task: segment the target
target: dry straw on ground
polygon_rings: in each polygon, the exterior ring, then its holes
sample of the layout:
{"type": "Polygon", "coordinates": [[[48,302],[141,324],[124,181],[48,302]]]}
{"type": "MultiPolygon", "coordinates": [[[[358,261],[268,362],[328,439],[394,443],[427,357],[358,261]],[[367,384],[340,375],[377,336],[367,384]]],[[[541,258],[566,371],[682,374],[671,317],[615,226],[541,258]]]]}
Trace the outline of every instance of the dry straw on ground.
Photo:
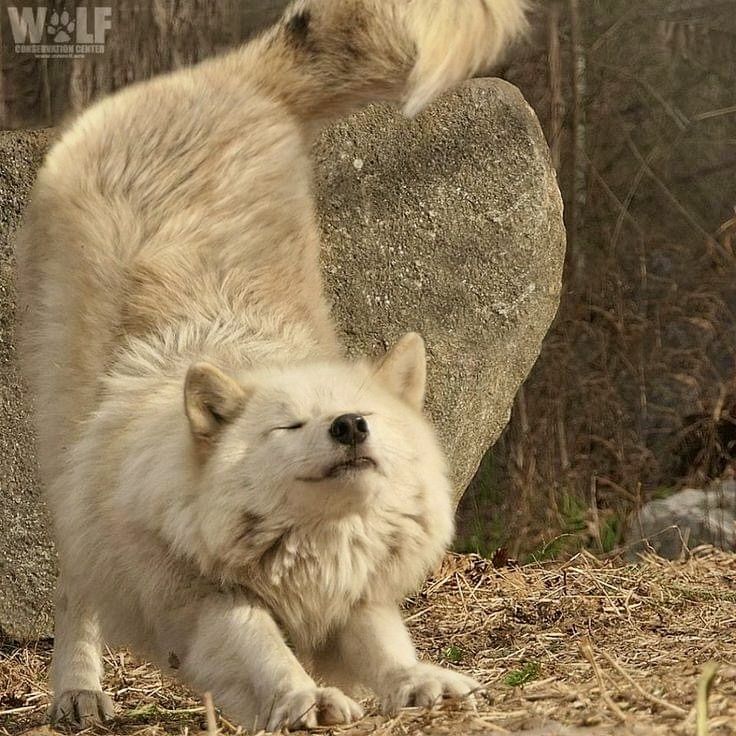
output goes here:
{"type": "MultiPolygon", "coordinates": [[[[694,551],[686,561],[670,562],[652,557],[635,566],[599,560],[583,552],[567,562],[495,568],[492,563],[475,556],[450,555],[418,596],[407,603],[406,616],[425,658],[469,671],[487,686],[487,693],[479,696],[477,713],[461,709],[458,704],[430,713],[408,709],[392,720],[381,719],[368,702],[369,717],[352,728],[323,730],[328,734],[390,736],[417,734],[567,734],[614,734],[723,736],[736,734],[736,556],[705,548],[694,551]],[[720,663],[714,677],[712,663],[720,663]]],[[[242,733],[219,714],[215,719],[201,701],[148,665],[120,652],[108,656],[106,687],[115,699],[120,718],[108,728],[86,733],[164,736],[169,734],[242,733]]],[[[16,649],[7,644],[0,651],[0,735],[53,732],[42,727],[47,700],[46,679],[50,653],[46,644],[16,649]]]]}

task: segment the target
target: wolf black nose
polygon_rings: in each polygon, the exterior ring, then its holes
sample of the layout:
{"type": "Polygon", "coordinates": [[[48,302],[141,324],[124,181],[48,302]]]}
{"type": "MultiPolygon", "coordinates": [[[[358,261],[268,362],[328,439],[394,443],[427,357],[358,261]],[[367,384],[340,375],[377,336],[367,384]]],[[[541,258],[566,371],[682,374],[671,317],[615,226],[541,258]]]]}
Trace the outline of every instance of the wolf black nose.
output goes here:
{"type": "Polygon", "coordinates": [[[345,414],[336,418],[332,423],[329,430],[331,436],[338,442],[345,445],[350,445],[362,443],[368,437],[369,431],[367,420],[363,416],[356,414],[345,414]]]}

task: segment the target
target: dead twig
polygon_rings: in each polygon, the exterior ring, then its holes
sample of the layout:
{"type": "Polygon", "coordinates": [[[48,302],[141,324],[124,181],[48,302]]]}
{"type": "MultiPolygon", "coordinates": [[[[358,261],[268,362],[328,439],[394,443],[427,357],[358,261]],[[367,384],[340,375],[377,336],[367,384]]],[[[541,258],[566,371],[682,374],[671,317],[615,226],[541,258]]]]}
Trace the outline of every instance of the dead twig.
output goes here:
{"type": "Polygon", "coordinates": [[[664,700],[644,690],[629,674],[611,655],[604,651],[600,653],[616,671],[623,676],[636,691],[646,699],[652,703],[669,710],[679,715],[684,716],[688,716],[688,711],[664,700]]]}
{"type": "Polygon", "coordinates": [[[626,722],[627,716],[613,700],[605,686],[602,675],[595,658],[591,642],[588,636],[584,636],[580,644],[580,648],[581,652],[589,662],[593,670],[599,689],[600,694],[602,699],[618,720],[622,722],[626,722]]]}

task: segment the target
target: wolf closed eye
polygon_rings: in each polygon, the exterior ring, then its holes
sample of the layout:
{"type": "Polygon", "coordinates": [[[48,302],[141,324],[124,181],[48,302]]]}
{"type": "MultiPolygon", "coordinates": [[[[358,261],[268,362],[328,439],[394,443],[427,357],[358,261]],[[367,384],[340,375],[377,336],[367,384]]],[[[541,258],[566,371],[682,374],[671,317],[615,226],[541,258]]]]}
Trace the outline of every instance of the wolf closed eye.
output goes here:
{"type": "Polygon", "coordinates": [[[296,430],[300,429],[304,427],[306,423],[304,422],[297,422],[289,425],[276,427],[270,431],[284,430],[289,431],[296,430]]]}

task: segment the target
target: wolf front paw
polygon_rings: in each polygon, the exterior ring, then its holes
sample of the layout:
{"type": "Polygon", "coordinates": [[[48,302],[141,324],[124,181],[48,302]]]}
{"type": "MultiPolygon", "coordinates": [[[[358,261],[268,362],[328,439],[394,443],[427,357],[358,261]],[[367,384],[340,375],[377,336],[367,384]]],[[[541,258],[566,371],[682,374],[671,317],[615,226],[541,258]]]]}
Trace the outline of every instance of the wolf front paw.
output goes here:
{"type": "Polygon", "coordinates": [[[430,708],[440,705],[445,698],[463,698],[470,704],[474,703],[472,693],[480,688],[480,684],[468,676],[430,664],[420,663],[398,673],[390,679],[391,687],[386,689],[386,693],[382,700],[384,711],[394,715],[400,708],[412,706],[430,708]]]}
{"type": "Polygon", "coordinates": [[[268,720],[267,731],[277,731],[285,727],[293,729],[315,728],[319,726],[329,726],[350,723],[363,717],[363,710],[358,704],[338,689],[333,687],[321,688],[316,687],[292,691],[283,696],[274,706],[268,720]]]}
{"type": "Polygon", "coordinates": [[[55,697],[49,712],[50,721],[54,724],[60,724],[76,729],[84,729],[107,722],[113,718],[114,708],[111,698],[104,692],[97,690],[66,690],[55,697]]]}

